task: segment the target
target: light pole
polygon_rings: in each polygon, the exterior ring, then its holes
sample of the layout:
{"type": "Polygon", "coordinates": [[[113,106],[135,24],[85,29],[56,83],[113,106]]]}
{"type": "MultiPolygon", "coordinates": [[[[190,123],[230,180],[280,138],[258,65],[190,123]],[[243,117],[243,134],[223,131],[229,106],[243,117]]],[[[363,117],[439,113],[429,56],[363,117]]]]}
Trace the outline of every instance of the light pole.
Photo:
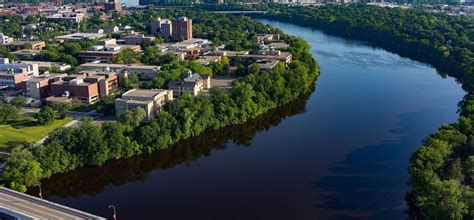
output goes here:
{"type": "Polygon", "coordinates": [[[108,208],[112,208],[113,210],[113,220],[117,220],[116,211],[115,206],[113,205],[108,205],[108,208]]]}
{"type": "Polygon", "coordinates": [[[42,200],[43,199],[42,194],[41,184],[38,184],[39,190],[39,196],[42,200]]]}

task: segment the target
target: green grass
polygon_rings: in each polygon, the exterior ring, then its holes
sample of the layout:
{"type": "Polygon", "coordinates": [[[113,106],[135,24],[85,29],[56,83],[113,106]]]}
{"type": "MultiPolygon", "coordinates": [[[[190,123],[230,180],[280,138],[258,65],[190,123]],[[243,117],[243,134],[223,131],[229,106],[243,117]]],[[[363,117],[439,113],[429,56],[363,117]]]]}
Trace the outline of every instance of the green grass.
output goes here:
{"type": "Polygon", "coordinates": [[[55,129],[63,126],[73,120],[69,116],[68,118],[55,120],[54,122],[48,125],[41,125],[37,123],[34,119],[30,118],[24,118],[18,121],[12,122],[6,125],[0,125],[0,150],[5,151],[10,151],[14,146],[22,145],[33,144],[47,136],[49,133],[55,129]]]}

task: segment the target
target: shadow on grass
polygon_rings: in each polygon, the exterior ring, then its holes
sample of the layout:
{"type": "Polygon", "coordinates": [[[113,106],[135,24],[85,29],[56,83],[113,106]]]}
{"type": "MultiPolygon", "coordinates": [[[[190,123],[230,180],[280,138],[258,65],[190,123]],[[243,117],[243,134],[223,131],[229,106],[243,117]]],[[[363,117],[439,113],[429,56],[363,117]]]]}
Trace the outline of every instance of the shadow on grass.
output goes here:
{"type": "Polygon", "coordinates": [[[23,121],[25,122],[13,124],[10,126],[16,129],[20,129],[26,127],[31,127],[41,125],[36,121],[23,121]]]}
{"type": "Polygon", "coordinates": [[[24,146],[29,146],[31,143],[24,141],[14,140],[16,141],[9,141],[3,144],[5,146],[1,148],[1,151],[4,151],[9,152],[14,148],[21,145],[24,146]]]}

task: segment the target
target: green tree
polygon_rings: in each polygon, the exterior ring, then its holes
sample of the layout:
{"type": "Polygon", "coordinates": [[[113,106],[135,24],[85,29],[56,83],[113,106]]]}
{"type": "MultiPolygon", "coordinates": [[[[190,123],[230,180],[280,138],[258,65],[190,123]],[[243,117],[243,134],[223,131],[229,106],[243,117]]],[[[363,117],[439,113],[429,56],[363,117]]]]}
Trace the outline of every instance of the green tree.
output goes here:
{"type": "Polygon", "coordinates": [[[446,173],[446,179],[452,179],[457,181],[460,183],[462,183],[464,179],[464,176],[462,167],[461,160],[460,158],[455,158],[449,165],[447,168],[446,173]]]}
{"type": "Polygon", "coordinates": [[[460,186],[458,182],[454,180],[440,181],[438,180],[427,186],[429,189],[429,194],[422,203],[421,207],[426,211],[428,219],[451,220],[461,220],[463,215],[466,210],[466,206],[461,200],[461,191],[459,187],[460,186]]]}
{"type": "Polygon", "coordinates": [[[25,97],[21,96],[17,96],[13,98],[10,102],[11,104],[17,108],[20,108],[25,106],[27,102],[27,99],[25,97]]]}
{"type": "Polygon", "coordinates": [[[135,127],[139,125],[146,117],[147,116],[145,110],[142,108],[137,107],[139,108],[134,108],[118,115],[118,121],[123,124],[131,127],[135,127]]]}
{"type": "Polygon", "coordinates": [[[121,87],[126,90],[131,90],[129,89],[137,88],[139,83],[139,79],[137,75],[130,75],[132,76],[125,77],[120,83],[120,87],[121,87]]]}
{"type": "Polygon", "coordinates": [[[4,169],[2,177],[5,181],[9,182],[9,187],[15,190],[22,192],[26,192],[26,187],[38,184],[43,175],[42,170],[39,163],[35,160],[31,152],[26,149],[22,146],[18,146],[12,150],[11,154],[7,160],[7,164],[4,169]]]}
{"type": "Polygon", "coordinates": [[[106,115],[111,115],[115,113],[115,96],[111,95],[108,95],[103,97],[98,101],[97,106],[97,111],[106,115]]]}
{"type": "Polygon", "coordinates": [[[250,66],[249,69],[249,74],[255,74],[259,73],[261,68],[259,64],[254,64],[250,66]]]}
{"type": "Polygon", "coordinates": [[[470,183],[473,184],[474,184],[474,154],[473,156],[469,156],[465,162],[466,172],[467,170],[467,175],[470,180],[470,183]]]}
{"type": "Polygon", "coordinates": [[[124,158],[130,157],[139,153],[140,153],[140,148],[137,142],[133,141],[130,137],[126,136],[127,128],[123,125],[119,123],[113,122],[106,122],[102,127],[102,132],[104,135],[104,141],[108,144],[109,150],[110,148],[109,158],[115,159],[124,158]]]}
{"type": "Polygon", "coordinates": [[[39,123],[44,125],[49,124],[53,122],[56,116],[55,112],[51,107],[47,106],[43,106],[40,110],[35,116],[39,123]]]}
{"type": "Polygon", "coordinates": [[[115,63],[120,64],[126,64],[139,63],[141,59],[140,54],[137,52],[136,52],[129,48],[127,48],[118,53],[115,60],[115,63]]]}
{"type": "Polygon", "coordinates": [[[0,103],[0,124],[4,124],[5,123],[9,120],[13,120],[17,119],[19,115],[19,111],[18,108],[14,107],[13,105],[2,103],[0,103]]]}
{"type": "Polygon", "coordinates": [[[67,106],[65,105],[60,104],[56,103],[55,103],[50,107],[55,111],[56,111],[57,116],[61,119],[65,119],[63,118],[67,117],[69,110],[67,106]]]}

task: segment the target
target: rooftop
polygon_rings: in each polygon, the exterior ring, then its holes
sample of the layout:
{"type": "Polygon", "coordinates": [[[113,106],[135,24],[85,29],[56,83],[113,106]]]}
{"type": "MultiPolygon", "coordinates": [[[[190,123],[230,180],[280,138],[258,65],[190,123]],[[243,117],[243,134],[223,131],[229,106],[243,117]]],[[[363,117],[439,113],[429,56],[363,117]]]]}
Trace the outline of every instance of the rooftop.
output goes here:
{"type": "Polygon", "coordinates": [[[77,40],[88,39],[92,39],[103,38],[107,36],[105,34],[93,33],[74,33],[72,34],[64,35],[55,37],[55,39],[60,40],[65,40],[63,39],[70,40],[77,40]]]}
{"type": "Polygon", "coordinates": [[[126,92],[122,95],[122,98],[142,97],[153,97],[163,92],[167,91],[168,90],[156,89],[149,90],[147,89],[133,89],[126,92]]]}
{"type": "Polygon", "coordinates": [[[119,64],[101,63],[96,63],[92,62],[90,63],[86,63],[79,66],[80,67],[98,67],[104,68],[108,67],[113,68],[128,68],[132,69],[133,68],[148,69],[153,70],[159,68],[159,66],[155,66],[142,64],[141,63],[135,64],[119,64]]]}

